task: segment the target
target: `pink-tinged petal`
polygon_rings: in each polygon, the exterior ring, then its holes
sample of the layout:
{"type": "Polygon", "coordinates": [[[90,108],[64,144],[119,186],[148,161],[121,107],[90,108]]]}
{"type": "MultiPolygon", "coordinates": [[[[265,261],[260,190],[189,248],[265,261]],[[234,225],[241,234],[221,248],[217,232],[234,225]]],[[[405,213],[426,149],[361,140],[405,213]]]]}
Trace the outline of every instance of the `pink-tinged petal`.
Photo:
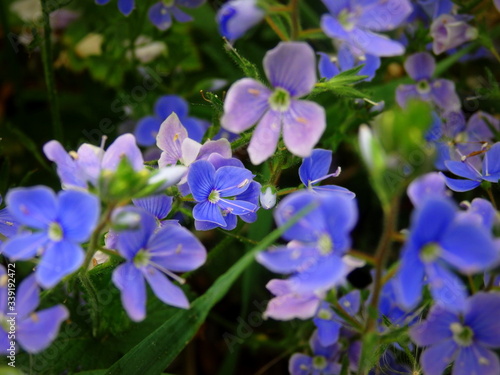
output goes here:
{"type": "Polygon", "coordinates": [[[189,308],[189,302],[182,289],[175,285],[162,273],[156,269],[152,267],[148,267],[143,270],[143,274],[146,278],[154,293],[161,301],[169,305],[185,309],[189,308]]]}
{"type": "Polygon", "coordinates": [[[181,161],[185,166],[189,166],[191,164],[196,160],[197,160],[199,154],[202,146],[201,144],[195,141],[190,138],[186,138],[182,143],[181,148],[182,156],[181,161]]]}
{"type": "Polygon", "coordinates": [[[122,303],[129,317],[136,322],[144,320],[146,313],[146,286],[143,274],[131,263],[128,262],[121,265],[113,271],[112,280],[115,285],[121,292],[121,297],[122,303]]]}
{"type": "Polygon", "coordinates": [[[46,229],[51,222],[55,221],[59,205],[58,204],[55,193],[49,188],[44,186],[35,186],[37,187],[11,189],[7,194],[6,201],[9,211],[14,218],[18,220],[20,224],[39,229],[46,229]]]}
{"type": "Polygon", "coordinates": [[[223,138],[215,141],[211,140],[204,143],[201,148],[197,159],[202,160],[207,159],[210,155],[214,153],[218,154],[224,158],[231,158],[232,154],[231,145],[227,139],[223,138]]]}
{"type": "Polygon", "coordinates": [[[238,134],[248,129],[256,123],[257,123],[269,107],[268,101],[271,91],[260,83],[255,80],[248,78],[244,78],[234,83],[228,90],[224,104],[224,114],[221,119],[221,126],[228,131],[238,134]]]}
{"type": "Polygon", "coordinates": [[[95,196],[85,192],[67,190],[69,191],[62,191],[59,195],[60,212],[59,213],[59,222],[62,228],[64,238],[79,243],[86,241],[97,224],[100,211],[100,200],[95,196]]]}
{"type": "Polygon", "coordinates": [[[410,336],[413,342],[414,342],[419,346],[427,346],[442,342],[447,341],[453,338],[453,334],[450,328],[451,324],[460,322],[459,316],[456,314],[446,309],[439,305],[434,305],[431,309],[427,317],[427,319],[413,326],[410,330],[410,336]]]}
{"type": "Polygon", "coordinates": [[[420,361],[423,370],[425,375],[442,375],[447,366],[452,363],[459,349],[457,345],[451,340],[448,340],[441,343],[432,346],[426,349],[421,356],[420,361]]]}
{"type": "Polygon", "coordinates": [[[429,80],[434,73],[436,65],[435,60],[432,55],[426,52],[419,52],[421,53],[416,53],[408,57],[405,62],[404,65],[406,71],[411,78],[417,82],[424,79],[429,80]]]}
{"type": "Polygon", "coordinates": [[[500,372],[500,364],[498,356],[493,352],[478,345],[472,345],[461,349],[455,361],[453,369],[453,375],[498,375],[500,372]]]}
{"type": "Polygon", "coordinates": [[[248,149],[248,153],[252,164],[256,165],[260,164],[274,154],[281,132],[281,113],[275,111],[269,110],[263,117],[254,131],[248,149]]]}
{"type": "Polygon", "coordinates": [[[178,117],[175,113],[171,113],[168,117],[161,125],[156,138],[156,145],[163,151],[158,166],[163,167],[167,165],[176,164],[182,157],[182,143],[188,136],[187,131],[181,123],[178,117]]]}
{"type": "Polygon", "coordinates": [[[144,161],[141,152],[136,143],[135,137],[131,134],[127,133],[118,137],[108,148],[105,153],[101,164],[103,169],[115,171],[124,156],[125,156],[135,171],[138,171],[144,168],[144,161]]]}
{"type": "Polygon", "coordinates": [[[65,320],[69,318],[69,313],[65,306],[61,305],[58,305],[32,314],[28,319],[24,320],[18,324],[17,339],[21,346],[29,353],[37,353],[47,348],[57,336],[61,325],[65,320]]]}
{"type": "Polygon", "coordinates": [[[38,284],[44,288],[52,288],[64,277],[76,271],[82,265],[84,258],[84,253],[81,247],[68,241],[61,241],[57,242],[52,242],[47,248],[40,262],[35,271],[38,284]]]}
{"type": "Polygon", "coordinates": [[[33,259],[39,252],[44,250],[45,246],[49,240],[46,232],[41,232],[43,233],[23,234],[19,235],[5,242],[1,253],[12,261],[33,259]]]}
{"type": "Polygon", "coordinates": [[[263,61],[264,69],[269,80],[273,87],[278,88],[282,88],[288,91],[292,97],[300,97],[309,93],[313,88],[317,80],[316,69],[316,61],[313,49],[306,42],[280,42],[277,47],[267,52],[263,61]]]}
{"type": "Polygon", "coordinates": [[[326,118],[324,108],[318,104],[310,101],[299,101],[293,100],[288,112],[284,113],[283,122],[283,139],[286,146],[291,153],[301,157],[308,157],[311,153],[313,148],[317,143],[321,137],[326,127],[326,118]]]}
{"type": "Polygon", "coordinates": [[[491,293],[479,292],[470,297],[469,302],[470,309],[465,314],[464,324],[472,328],[474,332],[474,341],[484,346],[492,348],[496,348],[500,347],[500,320],[496,314],[497,311],[500,311],[500,295],[497,293],[491,293]]]}
{"type": "Polygon", "coordinates": [[[47,143],[43,146],[43,150],[46,157],[57,165],[57,173],[61,181],[63,187],[72,188],[72,187],[83,188],[87,188],[87,184],[85,179],[78,167],[76,162],[64,149],[58,141],[53,140],[47,143]]]}

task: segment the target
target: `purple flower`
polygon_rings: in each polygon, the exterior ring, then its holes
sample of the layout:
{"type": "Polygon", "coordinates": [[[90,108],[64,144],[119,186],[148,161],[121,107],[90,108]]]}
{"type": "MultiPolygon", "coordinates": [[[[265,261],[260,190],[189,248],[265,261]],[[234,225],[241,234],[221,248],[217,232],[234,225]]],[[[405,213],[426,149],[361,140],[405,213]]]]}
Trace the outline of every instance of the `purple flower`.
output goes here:
{"type": "Polygon", "coordinates": [[[338,375],[341,371],[341,366],[338,362],[340,355],[340,348],[338,344],[324,346],[319,339],[318,331],[315,331],[311,337],[310,342],[310,346],[313,353],[312,357],[304,354],[298,353],[293,354],[289,362],[289,371],[291,375],[338,375]]]}
{"type": "Polygon", "coordinates": [[[31,259],[40,254],[41,259],[35,271],[37,281],[43,288],[50,288],[56,285],[63,277],[76,271],[83,264],[84,254],[80,244],[88,240],[97,223],[99,216],[100,207],[98,199],[93,195],[79,191],[62,191],[56,196],[52,190],[42,185],[30,188],[18,188],[10,190],[7,196],[8,207],[11,214],[20,224],[33,229],[33,233],[22,233],[10,239],[2,248],[2,253],[13,261],[31,259]]]}
{"type": "Polygon", "coordinates": [[[444,79],[432,79],[435,69],[435,60],[428,52],[421,52],[409,56],[405,62],[405,68],[410,77],[418,83],[411,85],[401,85],[397,88],[396,95],[396,100],[401,107],[405,108],[410,99],[418,99],[432,103],[445,112],[459,111],[461,107],[461,102],[455,91],[455,86],[452,81],[444,79]]]}
{"type": "MultiPolygon", "coordinates": [[[[318,339],[322,346],[327,346],[332,345],[338,341],[342,325],[345,324],[344,320],[332,310],[328,302],[323,301],[319,307],[313,320],[314,323],[317,328],[318,339]]],[[[359,290],[355,290],[340,298],[338,302],[349,315],[354,316],[358,313],[361,305],[361,296],[359,290]]]]}
{"type": "Polygon", "coordinates": [[[231,0],[222,6],[217,13],[216,19],[219,26],[219,33],[223,36],[232,41],[242,37],[246,32],[248,30],[263,20],[265,13],[257,4],[257,0],[231,0]]]}
{"type": "Polygon", "coordinates": [[[224,104],[224,114],[221,120],[222,127],[230,131],[238,134],[258,123],[248,149],[250,159],[253,164],[260,164],[271,156],[275,152],[282,129],[285,146],[294,154],[301,157],[309,156],[313,147],[319,140],[326,126],[325,111],[321,106],[313,102],[297,99],[307,94],[312,90],[316,82],[315,59],[314,52],[308,44],[301,42],[281,42],[278,46],[267,52],[263,62],[266,75],[273,87],[273,91],[256,80],[248,78],[241,79],[231,86],[227,94],[224,104]]]}
{"type": "Polygon", "coordinates": [[[62,187],[66,189],[72,188],[88,189],[88,183],[96,186],[102,171],[115,171],[122,159],[126,157],[134,170],[138,171],[144,168],[144,164],[142,154],[136,144],[135,137],[131,134],[125,134],[120,136],[110,145],[106,151],[101,148],[85,143],[81,145],[76,153],[73,151],[67,153],[59,142],[54,140],[45,144],[43,148],[45,154],[48,159],[56,163],[57,167],[57,172],[61,180],[62,187]]]}
{"type": "Polygon", "coordinates": [[[318,66],[319,71],[322,78],[330,79],[342,72],[359,66],[364,65],[358,73],[360,75],[365,75],[369,77],[364,80],[367,81],[371,81],[375,76],[376,72],[380,66],[381,62],[380,57],[370,54],[358,56],[354,55],[344,43],[338,51],[338,55],[334,62],[326,53],[319,52],[320,59],[318,66]]]}
{"type": "MultiPolygon", "coordinates": [[[[2,238],[4,237],[9,238],[17,234],[19,226],[18,222],[14,218],[10,213],[7,208],[0,209],[0,245],[3,243],[2,238]]],[[[3,200],[0,195],[0,205],[3,200]]]]}
{"type": "Polygon", "coordinates": [[[492,229],[494,225],[497,220],[497,212],[491,202],[485,199],[479,198],[474,198],[470,203],[466,201],[461,203],[461,206],[466,210],[460,212],[457,219],[462,221],[466,223],[468,222],[470,223],[474,222],[481,226],[484,226],[485,228],[492,229]]]}
{"type": "Polygon", "coordinates": [[[433,306],[426,320],[415,326],[410,331],[410,336],[417,345],[426,347],[419,360],[426,375],[442,375],[447,367],[453,362],[453,375],[469,375],[473,374],[490,375],[496,375],[500,373],[500,365],[498,357],[491,349],[500,347],[500,321],[496,315],[500,308],[500,296],[496,294],[489,294],[480,292],[469,298],[464,310],[458,312],[444,308],[438,305],[433,306]]]}
{"type": "Polygon", "coordinates": [[[156,219],[145,211],[135,207],[128,207],[129,211],[140,216],[140,228],[121,231],[118,236],[117,251],[126,259],[125,263],[116,268],[112,277],[113,282],[121,292],[122,303],[129,317],[135,321],[142,321],[146,314],[146,282],[148,283],[156,296],[164,303],[181,308],[189,308],[189,303],[182,289],[172,283],[168,277],[178,280],[181,279],[173,273],[190,271],[197,268],[206,261],[206,250],[196,237],[186,229],[177,225],[166,225],[158,230],[156,219]]]}
{"type": "Polygon", "coordinates": [[[433,20],[443,14],[448,14],[452,12],[453,8],[453,2],[450,0],[417,0],[416,2],[430,19],[433,20]]]}
{"type": "Polygon", "coordinates": [[[345,194],[353,199],[356,195],[344,187],[333,185],[315,186],[320,182],[331,177],[337,177],[340,173],[341,170],[339,166],[334,173],[329,173],[333,154],[331,150],[318,149],[314,149],[309,157],[303,159],[303,161],[299,169],[299,176],[301,181],[306,187],[308,189],[315,192],[332,192],[345,194]]]}
{"type": "Polygon", "coordinates": [[[343,194],[318,194],[305,191],[300,191],[285,198],[277,207],[274,214],[278,226],[283,225],[302,209],[309,206],[315,207],[282,235],[284,239],[291,241],[288,245],[270,249],[257,255],[257,261],[274,272],[293,275],[289,278],[292,290],[296,293],[301,294],[325,291],[340,283],[346,275],[347,266],[343,261],[342,257],[351,246],[350,232],[353,228],[357,220],[357,212],[355,200],[343,194]]]}
{"type": "Polygon", "coordinates": [[[467,180],[461,180],[447,177],[443,175],[445,177],[446,185],[452,190],[459,192],[471,190],[479,186],[483,180],[498,184],[500,177],[500,142],[494,144],[489,150],[484,153],[481,171],[476,168],[469,160],[467,157],[463,157],[463,161],[458,161],[450,160],[445,162],[446,167],[453,173],[458,176],[465,178],[467,180]]]}
{"type": "Polygon", "coordinates": [[[407,310],[414,308],[420,301],[422,288],[426,279],[433,297],[437,303],[447,305],[449,309],[459,310],[464,306],[466,295],[466,290],[461,280],[448,269],[448,265],[452,266],[465,274],[470,275],[494,267],[498,260],[498,251],[489,229],[476,223],[457,219],[457,207],[447,198],[428,197],[413,213],[409,236],[402,251],[401,264],[395,278],[395,288],[398,305],[407,310]]]}
{"type": "Polygon", "coordinates": [[[189,109],[188,104],[183,98],[175,95],[166,95],[161,97],[156,101],[154,109],[155,116],[147,116],[139,120],[134,133],[137,139],[137,144],[144,146],[150,146],[155,144],[157,135],[163,122],[173,113],[175,113],[183,125],[187,132],[189,137],[200,143],[208,126],[208,122],[188,116],[189,109]]]}
{"type": "MultiPolygon", "coordinates": [[[[196,220],[195,225],[198,230],[206,230],[202,223],[204,222],[211,226],[215,225],[226,229],[231,228],[236,222],[228,222],[228,218],[229,214],[240,216],[241,215],[247,215],[256,211],[258,207],[256,203],[252,203],[245,199],[233,199],[238,196],[241,197],[251,186],[253,176],[251,172],[244,168],[232,166],[223,166],[217,169],[213,164],[206,160],[200,160],[191,164],[188,174],[187,181],[194,199],[197,203],[193,210],[193,218],[196,220]]],[[[260,184],[256,190],[256,199],[258,200],[260,184]]]]}
{"type": "Polygon", "coordinates": [[[39,304],[40,300],[40,290],[36,283],[35,276],[31,275],[22,281],[18,287],[16,295],[16,302],[13,306],[9,297],[7,287],[8,278],[7,273],[4,267],[0,264],[0,320],[2,323],[0,326],[0,346],[2,354],[7,354],[18,349],[16,345],[12,345],[13,338],[11,334],[15,332],[15,339],[22,348],[29,353],[37,353],[47,348],[51,343],[57,337],[61,323],[66,320],[69,316],[68,310],[62,305],[55,306],[39,311],[35,311],[39,304]],[[11,328],[14,328],[14,332],[11,332],[11,328]]]}
{"type": "MultiPolygon", "coordinates": [[[[126,16],[127,16],[132,12],[135,7],[135,0],[118,0],[118,8],[121,13],[126,16]]],[[[107,3],[111,0],[95,0],[97,4],[102,5],[108,4],[107,3]]]]}
{"type": "Polygon", "coordinates": [[[346,43],[351,50],[357,55],[367,54],[377,56],[396,56],[404,53],[404,46],[400,43],[390,39],[377,32],[393,30],[407,18],[412,11],[412,4],[407,0],[388,1],[380,0],[322,0],[331,14],[322,15],[321,22],[321,27],[327,36],[346,43]]]}
{"type": "Polygon", "coordinates": [[[433,39],[433,52],[438,55],[445,51],[459,46],[466,42],[476,39],[478,35],[478,30],[466,23],[469,17],[446,14],[443,14],[435,19],[431,26],[430,34],[433,39]]]}
{"type": "Polygon", "coordinates": [[[149,8],[148,15],[152,24],[162,31],[170,28],[172,21],[172,16],[179,22],[183,23],[192,21],[192,17],[181,10],[179,6],[190,8],[196,8],[202,5],[206,0],[169,0],[168,2],[160,1],[156,3],[149,8]]]}
{"type": "MultiPolygon", "coordinates": [[[[216,141],[207,141],[202,145],[196,141],[188,137],[188,132],[179,119],[176,113],[172,113],[162,124],[156,137],[156,141],[157,145],[162,151],[160,158],[158,162],[160,168],[170,165],[174,165],[180,162],[183,166],[188,166],[196,160],[205,160],[213,153],[217,153],[226,159],[232,156],[231,146],[228,140],[224,139],[220,139],[216,141]]],[[[181,183],[185,182],[184,179],[181,183]]]]}

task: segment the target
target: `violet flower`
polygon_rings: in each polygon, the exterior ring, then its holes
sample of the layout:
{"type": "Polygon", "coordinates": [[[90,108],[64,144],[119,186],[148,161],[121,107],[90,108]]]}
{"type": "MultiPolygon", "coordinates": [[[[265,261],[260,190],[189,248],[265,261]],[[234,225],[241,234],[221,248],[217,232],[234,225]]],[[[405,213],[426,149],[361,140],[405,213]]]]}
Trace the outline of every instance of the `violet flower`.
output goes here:
{"type": "Polygon", "coordinates": [[[223,4],[217,13],[216,19],[219,26],[219,33],[231,41],[233,41],[241,37],[251,28],[263,20],[265,15],[264,10],[259,7],[256,0],[232,0],[223,4]]]}
{"type": "Polygon", "coordinates": [[[172,24],[172,16],[179,22],[183,23],[192,21],[192,17],[184,12],[178,7],[196,8],[202,5],[206,0],[171,0],[165,1],[163,0],[156,3],[149,8],[148,15],[151,22],[154,25],[160,30],[167,30],[172,24]]]}

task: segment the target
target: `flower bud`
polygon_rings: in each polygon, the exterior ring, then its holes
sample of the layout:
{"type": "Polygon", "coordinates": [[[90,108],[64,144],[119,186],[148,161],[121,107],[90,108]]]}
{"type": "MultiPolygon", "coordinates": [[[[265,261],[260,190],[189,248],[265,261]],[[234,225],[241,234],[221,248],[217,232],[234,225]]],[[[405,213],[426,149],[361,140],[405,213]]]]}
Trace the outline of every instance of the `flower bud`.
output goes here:
{"type": "Polygon", "coordinates": [[[261,21],[265,17],[265,12],[257,6],[255,0],[234,0],[226,3],[221,7],[217,14],[217,21],[219,25],[219,30],[220,34],[230,40],[234,40],[240,38],[249,29],[261,21]]]}
{"type": "Polygon", "coordinates": [[[261,207],[267,210],[272,208],[275,206],[277,197],[275,188],[271,186],[266,186],[261,189],[260,196],[260,201],[261,207]]]}
{"type": "Polygon", "coordinates": [[[464,18],[447,14],[443,14],[432,22],[430,34],[433,38],[433,52],[437,55],[443,52],[461,45],[466,42],[476,39],[478,35],[477,29],[467,24],[464,18]]]}

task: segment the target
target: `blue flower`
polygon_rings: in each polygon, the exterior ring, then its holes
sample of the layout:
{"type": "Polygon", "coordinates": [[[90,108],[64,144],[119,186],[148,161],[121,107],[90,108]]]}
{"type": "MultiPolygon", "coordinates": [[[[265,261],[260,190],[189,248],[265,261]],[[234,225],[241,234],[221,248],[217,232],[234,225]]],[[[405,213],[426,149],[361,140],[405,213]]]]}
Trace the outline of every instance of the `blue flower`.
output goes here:
{"type": "Polygon", "coordinates": [[[493,144],[489,150],[484,153],[481,171],[475,168],[474,164],[465,157],[460,161],[449,160],[445,162],[445,164],[449,171],[457,175],[466,179],[467,180],[461,180],[447,177],[443,175],[445,177],[446,185],[451,189],[455,191],[460,192],[471,190],[479,186],[482,181],[488,181],[494,183],[498,183],[500,176],[500,142],[493,144]]]}
{"type": "MultiPolygon", "coordinates": [[[[10,213],[9,214],[8,208],[4,208],[0,210],[0,234],[5,237],[9,238],[15,235],[18,231],[19,225],[10,213]]],[[[3,202],[2,198],[0,195],[0,204],[3,202]]],[[[0,245],[3,242],[0,235],[0,245]]]]}
{"type": "Polygon", "coordinates": [[[458,312],[436,305],[430,310],[426,320],[415,326],[410,331],[410,336],[417,345],[426,347],[419,360],[426,375],[441,375],[453,361],[453,375],[469,375],[473,374],[490,375],[496,375],[500,373],[500,365],[498,357],[491,349],[500,347],[500,321],[497,314],[500,309],[500,295],[479,292],[468,299],[466,306],[463,310],[458,312]]]}
{"type": "Polygon", "coordinates": [[[459,111],[461,107],[461,102],[455,91],[455,86],[452,81],[444,79],[432,79],[435,69],[435,59],[428,52],[422,52],[411,55],[407,58],[404,65],[407,73],[417,83],[410,85],[401,85],[397,88],[396,95],[396,99],[399,105],[404,108],[411,98],[433,103],[438,108],[444,112],[450,112],[459,111]]]}
{"type": "Polygon", "coordinates": [[[435,172],[431,172],[426,174],[419,177],[410,183],[407,190],[407,194],[414,206],[418,206],[422,204],[427,198],[432,197],[446,197],[450,195],[449,192],[446,188],[445,180],[442,174],[435,172]]]}
{"type": "Polygon", "coordinates": [[[154,108],[155,116],[147,116],[139,120],[134,133],[137,139],[138,144],[144,146],[150,146],[155,144],[157,135],[163,122],[173,113],[175,113],[187,132],[189,137],[197,142],[201,141],[209,124],[205,121],[188,116],[189,109],[188,104],[183,98],[175,95],[166,95],[159,98],[156,102],[154,108]]]}
{"type": "Polygon", "coordinates": [[[203,4],[206,0],[170,0],[166,1],[159,1],[150,7],[148,13],[149,18],[152,24],[162,31],[170,28],[172,21],[172,16],[179,22],[183,23],[192,21],[192,17],[182,11],[179,6],[190,8],[196,8],[203,4]]]}
{"type": "Polygon", "coordinates": [[[364,65],[358,73],[360,75],[364,75],[368,76],[364,81],[371,81],[375,76],[376,72],[380,66],[381,62],[380,57],[370,54],[358,56],[354,55],[344,43],[339,49],[336,63],[331,60],[329,56],[325,53],[319,52],[320,59],[318,65],[319,72],[322,78],[330,79],[342,72],[359,66],[364,65]]]}
{"type": "Polygon", "coordinates": [[[291,241],[288,245],[270,249],[257,255],[257,260],[271,271],[286,274],[293,274],[289,279],[293,292],[300,294],[326,291],[341,282],[345,276],[348,268],[342,258],[351,245],[350,233],[357,220],[357,210],[355,200],[343,194],[319,194],[306,191],[300,191],[285,198],[277,207],[275,211],[275,219],[278,226],[282,226],[303,208],[313,206],[313,210],[303,217],[283,234],[284,239],[291,241]]]}
{"type": "Polygon", "coordinates": [[[337,177],[340,173],[341,170],[339,166],[334,173],[329,173],[333,154],[331,150],[318,149],[314,149],[309,157],[303,159],[303,161],[299,169],[299,176],[302,183],[309,189],[316,192],[331,192],[342,193],[354,198],[355,194],[345,188],[339,186],[333,185],[315,186],[321,181],[331,177],[337,177]]]}
{"type": "Polygon", "coordinates": [[[259,7],[256,0],[231,0],[223,5],[219,10],[216,17],[219,27],[219,33],[223,36],[232,41],[241,37],[245,34],[247,30],[254,26],[264,19],[265,14],[264,10],[259,7]]]}
{"type": "Polygon", "coordinates": [[[34,312],[40,303],[40,290],[36,283],[35,276],[31,274],[19,284],[16,295],[16,305],[9,304],[7,284],[8,278],[7,273],[4,267],[0,264],[0,322],[0,350],[3,354],[7,354],[10,350],[12,338],[10,327],[15,329],[15,339],[22,348],[29,353],[37,353],[47,348],[57,336],[61,323],[66,320],[69,316],[68,310],[62,304],[34,312]],[[16,319],[13,325],[8,319],[16,319]]]}
{"type": "Polygon", "coordinates": [[[195,225],[197,229],[206,230],[202,224],[214,224],[226,229],[233,227],[235,222],[228,222],[229,214],[240,216],[248,215],[254,213],[258,208],[257,203],[260,190],[260,184],[256,189],[251,184],[254,177],[250,171],[242,167],[230,166],[223,166],[216,168],[209,160],[200,160],[191,164],[187,178],[190,189],[194,199],[197,203],[193,210],[193,218],[196,220],[195,225]],[[240,196],[252,187],[254,191],[256,203],[251,203],[244,197],[240,196]],[[238,200],[233,198],[238,196],[238,200]]]}
{"type": "Polygon", "coordinates": [[[155,294],[163,303],[182,308],[189,308],[189,303],[182,289],[172,283],[169,278],[183,282],[174,272],[186,272],[197,268],[206,261],[206,250],[196,237],[186,229],[176,224],[168,224],[158,229],[156,218],[140,208],[128,207],[129,212],[140,216],[140,227],[119,232],[117,243],[117,250],[126,259],[125,263],[116,268],[112,276],[113,282],[121,292],[122,303],[127,313],[133,321],[142,321],[146,315],[146,281],[150,286],[155,294]]]}
{"type": "MultiPolygon", "coordinates": [[[[342,324],[345,324],[344,320],[332,310],[328,302],[323,301],[320,306],[313,321],[317,329],[319,342],[324,346],[328,346],[338,342],[340,331],[342,324]]],[[[354,290],[339,299],[338,303],[349,315],[354,316],[358,313],[361,305],[361,296],[359,290],[354,290]]]]}
{"type": "MultiPolygon", "coordinates": [[[[135,7],[135,0],[118,0],[118,8],[121,13],[126,16],[127,16],[132,12],[135,7]]],[[[95,0],[97,4],[102,5],[108,4],[107,3],[111,0],[95,0]]]]}
{"type": "Polygon", "coordinates": [[[313,49],[305,42],[281,42],[278,46],[266,53],[263,63],[264,69],[273,89],[268,88],[258,81],[248,78],[244,78],[234,83],[228,91],[224,104],[224,114],[221,120],[221,126],[225,129],[238,134],[257,124],[248,148],[249,157],[252,163],[256,165],[262,163],[275,153],[282,130],[285,145],[291,153],[301,157],[306,157],[310,155],[313,147],[318,142],[326,127],[325,109],[315,102],[298,99],[312,91],[317,80],[315,65],[315,57],[313,49]]]}
{"type": "Polygon", "coordinates": [[[20,260],[29,260],[40,254],[41,259],[35,270],[36,279],[43,288],[50,288],[54,286],[65,276],[75,271],[82,265],[84,254],[80,244],[88,240],[97,223],[99,217],[100,205],[98,199],[94,196],[85,192],[77,191],[61,191],[57,197],[52,190],[42,185],[30,188],[18,188],[10,190],[7,196],[7,200],[10,213],[20,224],[33,229],[33,233],[22,233],[10,239],[2,248],[2,253],[13,261],[20,260]]]}
{"type": "Polygon", "coordinates": [[[408,310],[416,306],[420,301],[422,288],[426,279],[433,297],[437,303],[446,304],[449,309],[461,309],[464,305],[466,297],[466,289],[461,280],[448,269],[449,264],[463,273],[470,275],[494,267],[498,260],[497,248],[489,229],[476,223],[462,220],[457,216],[457,207],[446,198],[428,197],[413,213],[409,236],[402,251],[401,264],[395,279],[395,291],[398,302],[401,307],[408,310]]]}
{"type": "Polygon", "coordinates": [[[407,0],[399,0],[395,2],[390,2],[383,0],[322,0],[330,13],[322,16],[321,21],[321,27],[326,35],[343,42],[357,55],[366,54],[377,56],[395,56],[404,54],[404,46],[400,43],[390,39],[378,32],[392,30],[402,23],[412,13],[412,4],[407,0]]]}

